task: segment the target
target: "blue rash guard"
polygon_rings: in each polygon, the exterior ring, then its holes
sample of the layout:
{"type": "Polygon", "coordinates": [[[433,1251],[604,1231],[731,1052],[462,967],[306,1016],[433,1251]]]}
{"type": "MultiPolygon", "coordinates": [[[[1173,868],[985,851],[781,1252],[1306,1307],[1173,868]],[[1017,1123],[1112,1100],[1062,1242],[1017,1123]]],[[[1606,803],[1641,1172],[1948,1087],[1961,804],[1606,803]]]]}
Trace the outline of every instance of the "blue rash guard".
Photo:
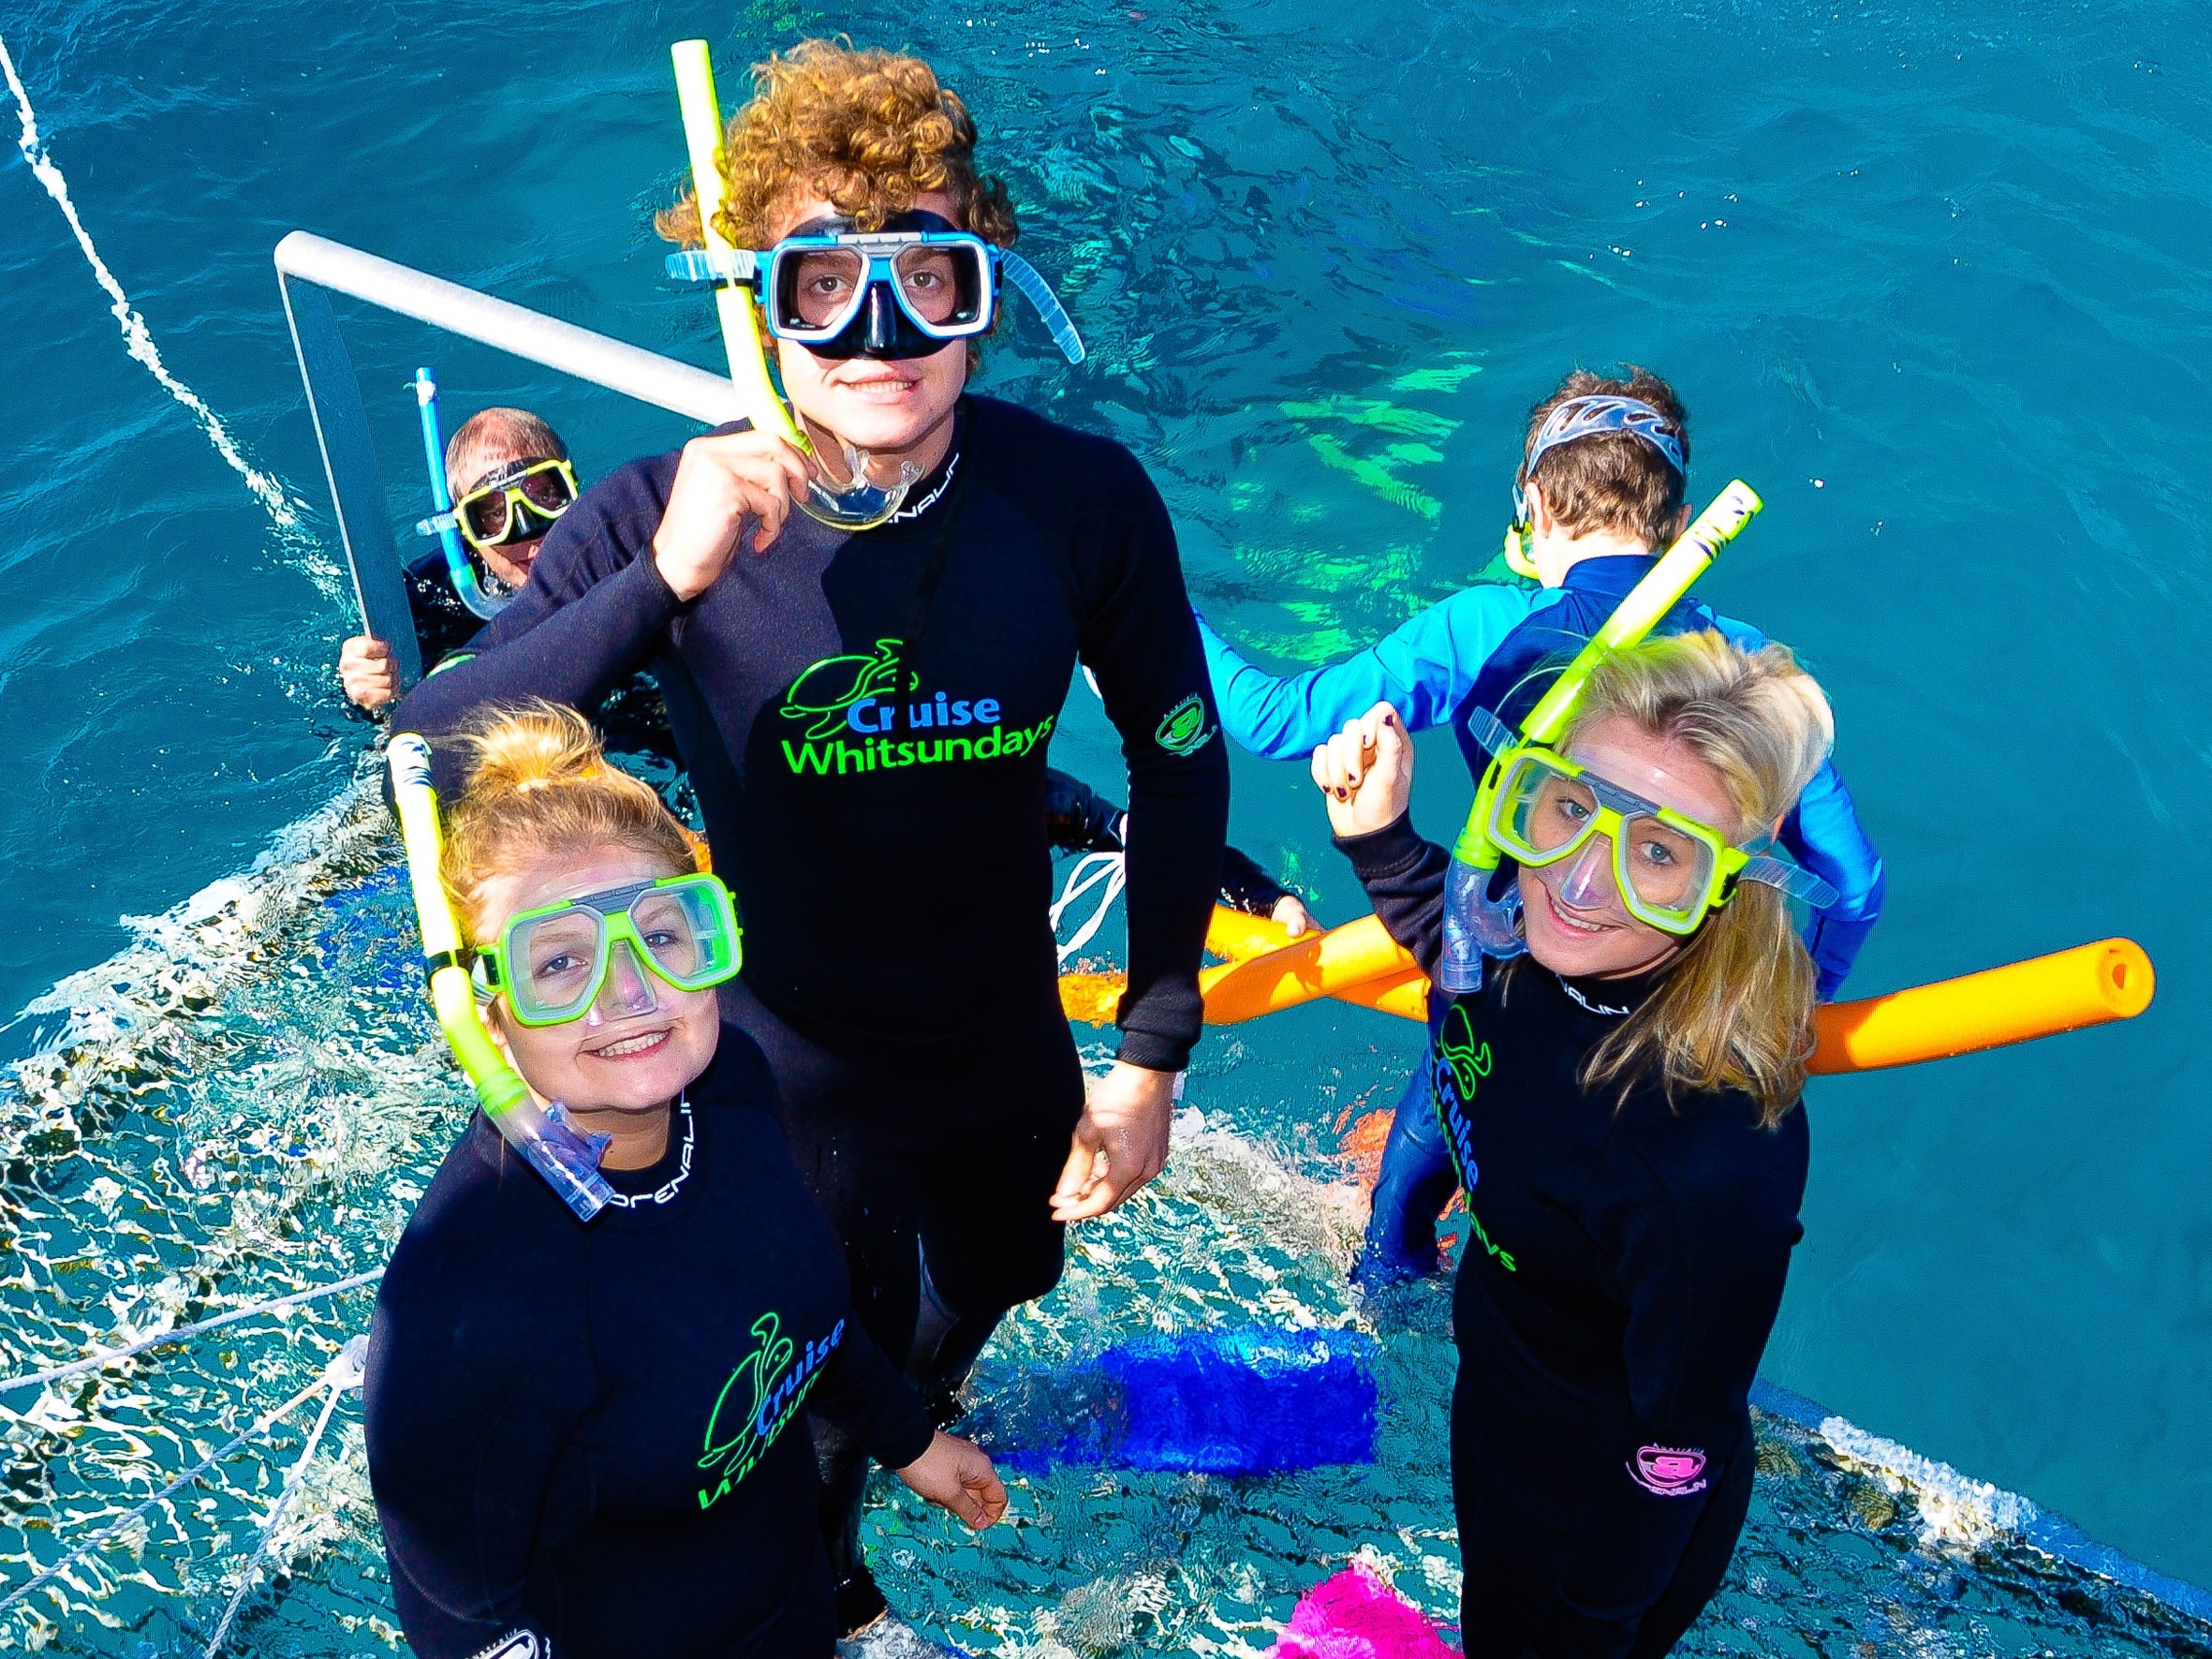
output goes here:
{"type": "MultiPolygon", "coordinates": [[[[1593,635],[1655,562],[1649,555],[1586,558],[1568,569],[1561,588],[1540,591],[1486,584],[1464,589],[1414,617],[1379,644],[1339,663],[1290,677],[1274,676],[1247,662],[1201,619],[1201,634],[1224,730],[1245,748],[1270,760],[1301,759],[1379,701],[1392,702],[1411,732],[1449,724],[1477,779],[1490,759],[1468,729],[1467,715],[1480,706],[1516,727],[1559,667],[1593,635]]],[[[1793,858],[1837,890],[1837,903],[1813,913],[1805,934],[1822,1000],[1835,998],[1880,911],[1884,890],[1881,859],[1859,822],[1849,791],[1831,763],[1808,783],[1777,837],[1793,858]]],[[[1690,598],[1677,604],[1658,626],[1664,633],[1714,628],[1747,650],[1765,644],[1765,636],[1690,598]]]]}

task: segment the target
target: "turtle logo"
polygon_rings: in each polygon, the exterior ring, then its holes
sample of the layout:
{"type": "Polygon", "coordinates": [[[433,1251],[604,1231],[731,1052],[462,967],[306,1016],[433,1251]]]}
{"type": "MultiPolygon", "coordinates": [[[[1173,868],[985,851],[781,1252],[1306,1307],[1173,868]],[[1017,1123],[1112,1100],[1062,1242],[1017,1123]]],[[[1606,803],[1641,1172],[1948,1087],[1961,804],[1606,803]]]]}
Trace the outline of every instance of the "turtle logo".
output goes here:
{"type": "Polygon", "coordinates": [[[1164,751],[1182,758],[1193,754],[1214,736],[1217,729],[1207,726],[1205,705],[1202,695],[1193,693],[1179,703],[1161,719],[1155,733],[1155,742],[1164,751]]]}
{"type": "Polygon", "coordinates": [[[1454,1004],[1447,1015],[1436,1047],[1438,1058],[1456,1082],[1462,1102],[1474,1098],[1479,1079],[1488,1075],[1493,1066],[1488,1044],[1484,1043],[1478,1047],[1474,1040],[1470,1021],[1463,1005],[1454,1004]]]}
{"type": "Polygon", "coordinates": [[[780,714],[789,720],[815,717],[803,737],[808,741],[827,738],[845,723],[846,710],[862,699],[896,691],[900,640],[877,640],[874,655],[848,654],[822,659],[804,669],[788,690],[780,714]]]}

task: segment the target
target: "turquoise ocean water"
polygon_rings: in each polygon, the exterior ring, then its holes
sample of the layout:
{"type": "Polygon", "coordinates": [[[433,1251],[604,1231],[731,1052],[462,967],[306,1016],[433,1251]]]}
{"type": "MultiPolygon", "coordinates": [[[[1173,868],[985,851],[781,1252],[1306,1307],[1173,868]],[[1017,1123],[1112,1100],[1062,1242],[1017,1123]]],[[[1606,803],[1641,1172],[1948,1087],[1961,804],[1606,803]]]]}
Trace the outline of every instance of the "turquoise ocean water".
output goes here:
{"type": "MultiPolygon", "coordinates": [[[[1693,409],[1699,493],[1743,475],[1769,504],[1705,591],[1808,657],[1837,704],[1840,763],[1889,861],[1890,910],[1851,982],[1861,995],[2124,932],[2157,960],[2159,1002],[2135,1024],[1916,1071],[1816,1084],[1808,1224],[1765,1374],[1879,1436],[2038,1503],[2168,1575],[2212,1585],[2212,1138],[2201,1047],[2212,720],[2204,397],[2212,368],[2212,22],[2188,5],[1407,4],[1364,15],[1305,1],[930,9],[656,4],[173,7],[15,0],[0,26],[21,89],[1,98],[0,287],[0,855],[15,877],[0,960],[9,1084],[0,1116],[5,1369],[376,1264],[458,1118],[416,997],[375,814],[350,807],[374,730],[341,712],[329,670],[352,617],[268,252],[302,227],[703,364],[717,349],[704,305],[662,283],[646,217],[679,177],[667,41],[709,36],[732,97],[740,64],[809,32],[922,49],[970,99],[1024,215],[1024,253],[1057,281],[1095,355],[1069,371],[1025,313],[989,357],[984,385],[1130,443],[1170,499],[1198,602],[1264,661],[1300,667],[1349,651],[1492,565],[1522,414],[1571,363],[1644,362],[1674,378],[1693,409]]],[[[1379,1325],[1396,1418],[1381,1470],[1234,1492],[1186,1483],[1040,1481],[1011,1547],[959,1551],[902,1508],[883,1523],[909,1597],[967,1645],[1240,1652],[1324,1562],[1377,1550],[1432,1611],[1449,1607],[1455,1550],[1433,1471],[1445,1354],[1434,1298],[1363,1313],[1343,1301],[1338,1135],[1396,1095],[1412,1028],[1323,1007],[1207,1039],[1179,1185],[1087,1246],[1069,1286],[985,1370],[1081,1349],[1128,1318],[1163,1329],[1239,1317],[1379,1325]]],[[[2045,1583],[1967,1520],[1939,1522],[1833,1447],[1775,1429],[1755,1536],[1706,1651],[2197,1651],[2149,1614],[2045,1583]],[[1840,1539],[1807,1565],[1789,1539],[1840,1539]]],[[[366,1309],[358,1296],[107,1385],[1,1398],[5,1583],[310,1381],[366,1309]]],[[[297,1434],[81,1580],[79,1613],[0,1628],[0,1640],[141,1656],[205,1638],[297,1434]]],[[[450,406],[528,402],[568,434],[586,475],[687,435],[677,420],[364,314],[347,319],[399,515],[418,511],[410,371],[435,362],[450,406]]],[[[231,1650],[294,1654],[386,1650],[353,1415],[284,1533],[291,1592],[254,1602],[231,1650]]],[[[1312,886],[1330,921],[1363,908],[1299,769],[1239,760],[1234,835],[1312,886]]],[[[1054,760],[1116,788],[1112,733],[1079,689],[1054,760]]],[[[1417,818],[1441,836],[1465,810],[1466,778],[1441,741],[1424,746],[1417,818]]]]}

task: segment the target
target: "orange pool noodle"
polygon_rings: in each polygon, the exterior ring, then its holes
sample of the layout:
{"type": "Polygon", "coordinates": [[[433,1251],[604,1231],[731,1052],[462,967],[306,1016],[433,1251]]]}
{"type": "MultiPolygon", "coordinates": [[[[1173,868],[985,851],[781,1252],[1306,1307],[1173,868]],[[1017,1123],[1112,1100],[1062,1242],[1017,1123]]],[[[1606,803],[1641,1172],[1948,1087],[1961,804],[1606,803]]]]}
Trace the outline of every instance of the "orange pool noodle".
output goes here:
{"type": "Polygon", "coordinates": [[[1315,936],[1305,937],[1279,950],[1202,971],[1200,981],[1209,1024],[1232,1024],[1385,978],[1397,979],[1419,969],[1412,956],[1391,938],[1378,917],[1371,914],[1315,936]]]}
{"type": "Polygon", "coordinates": [[[1887,1068],[1960,1055],[2136,1016],[2150,1004],[2155,987],[2154,970],[2145,951],[2131,940],[2111,939],[2021,962],[1859,1001],[1830,1005],[1816,1009],[1817,1045],[1807,1069],[1816,1074],[1836,1074],[1887,1068]]]}
{"type": "MultiPolygon", "coordinates": [[[[2112,939],[1938,983],[1816,1009],[1816,1048],[1807,1067],[1814,1074],[1838,1074],[1924,1062],[2133,1017],[2150,1005],[2156,977],[2147,955],[2131,940],[2112,939]]],[[[1424,1018],[1428,981],[1374,915],[1284,944],[1281,925],[1217,907],[1207,941],[1209,951],[1231,960],[1201,972],[1208,1024],[1234,1024],[1329,995],[1416,1021],[1424,1018]]],[[[1102,1025],[1111,1020],[1125,982],[1119,974],[1064,975],[1061,997],[1070,1017],[1102,1025]]]]}

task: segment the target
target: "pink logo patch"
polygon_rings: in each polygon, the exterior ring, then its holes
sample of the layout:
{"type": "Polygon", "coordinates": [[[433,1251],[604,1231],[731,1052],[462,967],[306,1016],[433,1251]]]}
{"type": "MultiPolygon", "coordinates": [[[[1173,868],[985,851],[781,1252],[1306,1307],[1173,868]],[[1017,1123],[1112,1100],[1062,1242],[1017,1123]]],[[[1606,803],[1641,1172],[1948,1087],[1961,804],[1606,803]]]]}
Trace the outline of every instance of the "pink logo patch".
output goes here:
{"type": "Polygon", "coordinates": [[[1703,1476],[1707,1459],[1702,1451],[1691,1448],[1672,1448],[1653,1444],[1639,1448],[1632,1462],[1626,1466],[1632,1478],[1647,1489],[1660,1496],[1685,1496],[1703,1490],[1707,1484],[1703,1476]]]}

